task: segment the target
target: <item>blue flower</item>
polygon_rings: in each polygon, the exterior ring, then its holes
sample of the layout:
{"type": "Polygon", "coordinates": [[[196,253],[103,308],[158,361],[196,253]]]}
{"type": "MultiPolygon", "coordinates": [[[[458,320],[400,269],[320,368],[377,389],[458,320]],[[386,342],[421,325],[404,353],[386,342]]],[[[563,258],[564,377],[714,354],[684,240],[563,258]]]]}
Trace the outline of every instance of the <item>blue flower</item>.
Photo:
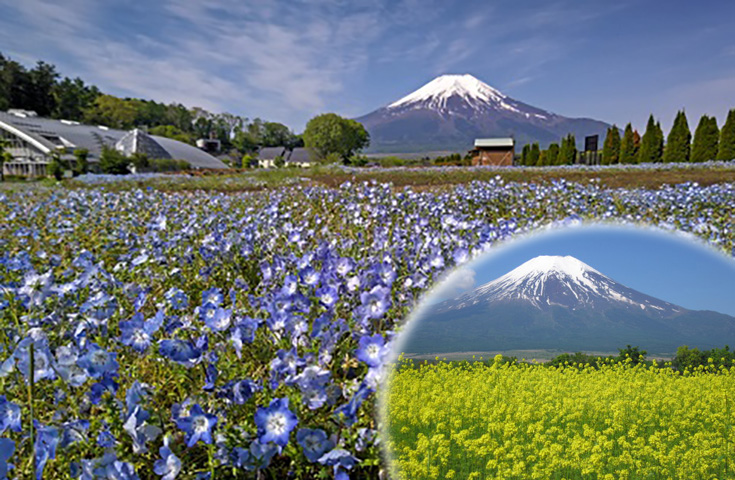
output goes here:
{"type": "Polygon", "coordinates": [[[30,347],[33,343],[34,357],[33,368],[34,382],[46,379],[52,380],[56,378],[55,371],[53,367],[53,357],[47,343],[45,337],[36,339],[29,336],[23,339],[17,346],[13,356],[17,361],[17,366],[27,381],[30,381],[30,347]]]}
{"type": "Polygon", "coordinates": [[[300,429],[296,434],[297,443],[302,447],[304,454],[311,463],[317,462],[323,454],[334,447],[334,442],[330,440],[325,432],[320,429],[300,429]]]}
{"type": "Polygon", "coordinates": [[[160,428],[147,422],[150,417],[150,413],[142,409],[139,404],[130,412],[122,428],[131,436],[133,443],[133,453],[146,453],[148,450],[146,446],[147,442],[155,440],[161,432],[160,428]]]}
{"type": "Polygon", "coordinates": [[[151,337],[160,327],[160,323],[158,323],[158,318],[144,322],[142,314],[138,312],[128,321],[122,321],[118,324],[121,330],[121,343],[132,348],[138,352],[143,353],[147,350],[151,343],[151,337]]]}
{"type": "Polygon", "coordinates": [[[167,339],[159,341],[159,353],[163,356],[187,367],[191,367],[196,365],[201,356],[201,352],[192,342],[178,339],[167,339]]]}
{"type": "Polygon", "coordinates": [[[98,435],[96,440],[98,445],[104,448],[114,447],[117,441],[113,434],[109,431],[106,426],[105,429],[101,431],[98,435]]]}
{"type": "Polygon", "coordinates": [[[8,462],[13,455],[15,448],[15,442],[7,438],[0,438],[0,480],[6,480],[9,470],[13,468],[14,466],[8,462]]]}
{"type": "Polygon", "coordinates": [[[106,375],[101,379],[90,387],[88,394],[91,402],[96,405],[100,402],[104,393],[109,392],[111,396],[115,395],[119,386],[115,380],[116,374],[114,375],[106,375]]]}
{"type": "Polygon", "coordinates": [[[90,377],[95,378],[99,378],[106,374],[111,374],[116,372],[119,366],[116,360],[117,353],[108,352],[101,348],[95,344],[90,344],[85,354],[77,362],[80,367],[85,369],[90,377]]]}
{"type": "Polygon", "coordinates": [[[35,443],[36,452],[35,457],[37,480],[43,479],[43,472],[46,462],[50,459],[54,459],[59,441],[59,431],[57,427],[45,426],[34,420],[34,425],[37,433],[35,443]]]}
{"type": "Polygon", "coordinates": [[[230,325],[232,310],[219,307],[212,304],[207,304],[202,307],[201,314],[204,322],[212,331],[223,331],[228,329],[230,325]]]}
{"type": "Polygon", "coordinates": [[[258,438],[261,443],[273,442],[282,447],[288,443],[290,432],[298,425],[298,420],[295,414],[288,409],[289,398],[277,398],[270,401],[269,407],[258,407],[255,416],[255,420],[258,430],[258,438]]]}
{"type": "Polygon", "coordinates": [[[385,345],[383,335],[377,334],[370,336],[364,336],[359,339],[359,347],[356,351],[356,357],[360,360],[364,362],[370,367],[377,367],[381,366],[385,357],[389,353],[389,349],[385,345]]]}
{"type": "Polygon", "coordinates": [[[5,395],[0,395],[0,434],[3,434],[8,428],[12,431],[19,432],[22,430],[21,425],[21,408],[14,403],[7,401],[5,395]]]}
{"type": "Polygon", "coordinates": [[[181,460],[175,456],[169,447],[169,438],[168,436],[164,438],[164,444],[159,450],[161,457],[161,459],[156,460],[153,467],[154,471],[157,475],[162,476],[162,480],[173,480],[178,475],[181,470],[181,460]]]}
{"type": "Polygon", "coordinates": [[[324,465],[329,465],[338,468],[352,469],[359,460],[351,454],[347,450],[335,448],[322,456],[318,460],[318,462],[324,465]]]}
{"type": "Polygon", "coordinates": [[[79,387],[83,385],[89,377],[86,371],[77,364],[78,358],[77,350],[69,346],[62,346],[56,349],[56,370],[62,379],[70,385],[74,387],[79,387]]]}
{"type": "Polygon", "coordinates": [[[171,288],[166,292],[165,297],[169,302],[169,303],[174,310],[181,310],[185,309],[188,305],[188,298],[185,293],[181,290],[177,288],[171,288]]]}
{"type": "Polygon", "coordinates": [[[316,295],[322,305],[323,305],[327,308],[332,308],[339,299],[338,289],[331,285],[326,285],[316,290],[316,295]]]}
{"type": "Polygon", "coordinates": [[[224,300],[224,295],[219,288],[214,287],[209,289],[202,292],[202,305],[212,305],[216,307],[220,306],[224,300]]]}
{"type": "Polygon", "coordinates": [[[378,285],[374,287],[368,292],[364,292],[360,295],[361,305],[367,318],[377,319],[383,316],[391,306],[390,293],[391,293],[389,288],[378,285]]]}
{"type": "Polygon", "coordinates": [[[90,422],[86,420],[72,420],[74,421],[65,422],[62,426],[62,431],[60,443],[60,447],[63,449],[76,442],[81,441],[86,441],[86,432],[90,426],[90,422]]]}
{"type": "Polygon", "coordinates": [[[202,409],[199,404],[194,404],[191,408],[187,417],[180,417],[176,419],[176,423],[177,427],[186,433],[187,446],[190,447],[197,443],[200,440],[207,444],[213,444],[212,431],[217,423],[217,416],[205,413],[202,409]]]}
{"type": "Polygon", "coordinates": [[[349,426],[353,424],[357,421],[357,412],[363,401],[371,394],[373,390],[363,383],[359,387],[350,400],[345,404],[339,407],[335,411],[335,416],[344,415],[343,420],[349,426]]]}

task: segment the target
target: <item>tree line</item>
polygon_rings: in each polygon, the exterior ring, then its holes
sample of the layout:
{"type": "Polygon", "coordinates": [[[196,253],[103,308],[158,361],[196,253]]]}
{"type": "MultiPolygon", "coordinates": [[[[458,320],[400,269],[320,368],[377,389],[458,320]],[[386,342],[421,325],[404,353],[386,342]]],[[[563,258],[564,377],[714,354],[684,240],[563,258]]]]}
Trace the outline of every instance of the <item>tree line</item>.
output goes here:
{"type": "MultiPolygon", "coordinates": [[[[672,127],[666,140],[659,121],[650,114],[643,137],[628,122],[621,137],[619,128],[615,125],[608,129],[601,154],[601,165],[620,164],[690,162],[703,162],[711,160],[735,160],[735,109],[731,109],[721,130],[714,116],[702,115],[693,135],[689,127],[685,112],[682,110],[677,113],[672,127]]],[[[541,150],[538,143],[528,144],[523,147],[519,164],[528,166],[570,165],[575,163],[577,155],[576,142],[574,136],[570,134],[562,139],[561,144],[553,143],[545,150],[541,150]]]]}
{"type": "Polygon", "coordinates": [[[213,113],[198,107],[190,108],[178,103],[167,104],[135,98],[122,98],[103,93],[96,86],[87,84],[80,78],[61,77],[54,65],[40,61],[32,68],[28,68],[0,53],[0,111],[13,108],[35,111],[39,116],[107,126],[118,129],[145,128],[150,134],[172,138],[193,145],[198,138],[213,138],[219,140],[225,152],[234,150],[242,154],[255,151],[260,147],[275,146],[303,146],[303,139],[281,123],[248,118],[228,113],[213,113]]]}

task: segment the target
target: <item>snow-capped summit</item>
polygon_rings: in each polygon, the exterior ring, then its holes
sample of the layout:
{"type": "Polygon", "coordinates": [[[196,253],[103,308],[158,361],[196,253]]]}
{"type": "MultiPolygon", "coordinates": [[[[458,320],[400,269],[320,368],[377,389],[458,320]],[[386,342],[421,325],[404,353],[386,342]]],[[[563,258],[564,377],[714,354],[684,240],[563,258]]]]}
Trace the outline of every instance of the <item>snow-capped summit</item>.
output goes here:
{"type": "Polygon", "coordinates": [[[484,104],[493,103],[515,111],[515,108],[504,103],[506,96],[499,91],[469,74],[459,75],[450,74],[438,77],[412,93],[389,105],[388,108],[395,108],[418,103],[437,110],[446,109],[448,100],[453,97],[458,97],[477,107],[481,107],[484,104]]]}
{"type": "Polygon", "coordinates": [[[371,150],[395,152],[408,151],[444,150],[465,151],[471,149],[476,138],[514,136],[518,150],[523,144],[537,141],[544,148],[551,142],[558,142],[561,137],[571,132],[581,141],[585,135],[605,133],[608,127],[605,123],[589,119],[568,118],[524,103],[514,99],[470,74],[447,74],[437,77],[400,99],[357,119],[369,131],[371,138],[371,150]]]}
{"type": "Polygon", "coordinates": [[[449,303],[446,309],[454,309],[478,303],[492,303],[508,301],[522,301],[542,310],[555,305],[572,309],[621,307],[653,312],[659,315],[668,316],[683,311],[681,307],[654,298],[627,287],[615,281],[583,262],[571,256],[538,256],[528,261],[506,274],[449,303]]]}

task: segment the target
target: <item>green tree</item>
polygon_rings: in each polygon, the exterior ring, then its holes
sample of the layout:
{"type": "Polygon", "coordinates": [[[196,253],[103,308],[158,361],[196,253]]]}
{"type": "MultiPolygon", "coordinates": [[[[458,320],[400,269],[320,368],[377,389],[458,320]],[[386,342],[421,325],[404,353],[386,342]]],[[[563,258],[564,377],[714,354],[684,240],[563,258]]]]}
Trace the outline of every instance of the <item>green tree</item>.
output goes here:
{"type": "Polygon", "coordinates": [[[100,157],[99,165],[102,172],[110,174],[125,174],[129,173],[128,165],[130,164],[130,160],[121,153],[113,148],[103,147],[100,157]]]}
{"type": "Polygon", "coordinates": [[[544,163],[544,165],[556,165],[558,161],[559,151],[560,149],[558,143],[551,143],[549,146],[544,163]]]}
{"type": "Polygon", "coordinates": [[[12,157],[10,153],[5,150],[10,147],[10,143],[7,139],[0,138],[0,181],[4,181],[4,164],[12,160],[12,157]]]}
{"type": "Polygon", "coordinates": [[[149,129],[148,132],[149,134],[173,139],[178,141],[192,145],[195,145],[194,139],[192,138],[191,134],[185,132],[173,125],[159,125],[149,129]]]}
{"type": "Polygon", "coordinates": [[[129,130],[134,127],[138,114],[138,108],[139,104],[133,100],[123,99],[109,95],[100,95],[95,100],[92,106],[84,111],[84,120],[86,123],[103,125],[113,128],[129,130]]]}
{"type": "Polygon", "coordinates": [[[655,122],[653,115],[650,114],[646,130],[641,140],[640,147],[638,153],[637,163],[659,163],[662,161],[663,141],[663,133],[661,132],[660,125],[655,122]]]}
{"type": "Polygon", "coordinates": [[[619,130],[615,124],[612,127],[608,129],[605,141],[603,146],[602,159],[602,164],[607,165],[620,163],[621,141],[619,130]]]}
{"type": "Polygon", "coordinates": [[[731,109],[728,114],[726,121],[721,130],[720,135],[719,147],[717,157],[720,160],[731,160],[735,159],[735,109],[731,109]]]}
{"type": "Polygon", "coordinates": [[[686,368],[691,370],[701,365],[706,364],[706,356],[697,348],[690,348],[686,345],[678,347],[676,355],[671,363],[677,370],[682,371],[686,368]]]}
{"type": "Polygon", "coordinates": [[[621,143],[619,160],[621,164],[630,164],[635,163],[636,156],[633,131],[631,123],[627,123],[621,142],[621,143]]]}
{"type": "Polygon", "coordinates": [[[263,125],[263,130],[260,145],[264,147],[276,147],[283,146],[289,149],[295,142],[295,135],[287,126],[276,122],[265,122],[263,125]]]}
{"type": "Polygon", "coordinates": [[[319,160],[325,161],[330,154],[335,154],[344,161],[348,160],[353,154],[369,145],[370,139],[369,134],[359,122],[341,117],[333,113],[327,113],[312,118],[307,124],[303,135],[305,146],[313,152],[319,160]]]}
{"type": "Polygon", "coordinates": [[[531,146],[528,158],[528,165],[533,166],[537,165],[540,157],[540,149],[539,144],[536,142],[531,146]]]}
{"type": "Polygon", "coordinates": [[[682,110],[677,113],[672,127],[669,133],[663,155],[663,160],[665,163],[686,162],[690,162],[691,134],[685,112],[682,110]]]}
{"type": "Polygon", "coordinates": [[[557,159],[557,165],[570,165],[574,164],[577,156],[576,140],[573,134],[569,133],[567,136],[562,139],[561,145],[557,159]]]}
{"type": "Polygon", "coordinates": [[[531,147],[530,144],[525,144],[521,151],[520,164],[524,166],[530,165],[529,160],[531,147]]]}
{"type": "Polygon", "coordinates": [[[89,169],[89,164],[88,159],[89,151],[85,148],[79,148],[72,151],[75,158],[75,163],[74,167],[73,172],[75,176],[88,173],[89,169]]]}
{"type": "Polygon", "coordinates": [[[79,78],[71,79],[65,78],[54,86],[52,92],[54,99],[54,108],[50,115],[54,118],[79,121],[83,120],[84,111],[92,106],[100,93],[97,87],[85,85],[83,81],[79,78]]]}
{"type": "Polygon", "coordinates": [[[637,364],[645,361],[645,356],[647,355],[647,351],[644,350],[640,350],[638,346],[634,347],[628,344],[625,349],[619,349],[619,356],[616,358],[620,361],[624,361],[628,358],[630,358],[632,364],[637,364]]]}
{"type": "Polygon", "coordinates": [[[47,174],[53,176],[58,182],[63,178],[64,170],[64,166],[61,161],[60,154],[55,151],[50,154],[51,159],[47,166],[47,174]]]}
{"type": "Polygon", "coordinates": [[[692,145],[691,158],[691,162],[703,162],[717,158],[719,139],[719,130],[715,116],[714,118],[703,114],[695,131],[694,137],[692,145]]]}

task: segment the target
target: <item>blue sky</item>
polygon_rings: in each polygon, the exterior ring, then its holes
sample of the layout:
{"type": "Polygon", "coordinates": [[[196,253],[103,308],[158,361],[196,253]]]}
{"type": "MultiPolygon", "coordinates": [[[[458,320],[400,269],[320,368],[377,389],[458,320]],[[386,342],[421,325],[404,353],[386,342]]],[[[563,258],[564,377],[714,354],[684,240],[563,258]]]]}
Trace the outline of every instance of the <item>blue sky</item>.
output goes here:
{"type": "Polygon", "coordinates": [[[502,276],[528,260],[540,255],[571,255],[616,281],[648,295],[694,310],[712,310],[735,316],[735,260],[696,240],[684,235],[637,227],[581,226],[568,229],[547,231],[513,240],[494,249],[458,270],[443,289],[440,285],[427,301],[431,303],[456,296],[502,276]]]}
{"type": "Polygon", "coordinates": [[[0,0],[0,51],[28,65],[40,59],[56,64],[63,75],[78,76],[110,93],[172,102],[283,122],[299,132],[310,117],[330,110],[346,116],[358,116],[396,100],[442,73],[470,73],[516,99],[566,116],[585,116],[623,125],[630,120],[642,131],[649,113],[653,112],[668,130],[677,109],[686,108],[692,130],[702,113],[715,114],[721,125],[727,112],[735,103],[735,1],[641,0],[600,1],[542,0],[517,1],[357,0],[157,0],[0,0]]]}

